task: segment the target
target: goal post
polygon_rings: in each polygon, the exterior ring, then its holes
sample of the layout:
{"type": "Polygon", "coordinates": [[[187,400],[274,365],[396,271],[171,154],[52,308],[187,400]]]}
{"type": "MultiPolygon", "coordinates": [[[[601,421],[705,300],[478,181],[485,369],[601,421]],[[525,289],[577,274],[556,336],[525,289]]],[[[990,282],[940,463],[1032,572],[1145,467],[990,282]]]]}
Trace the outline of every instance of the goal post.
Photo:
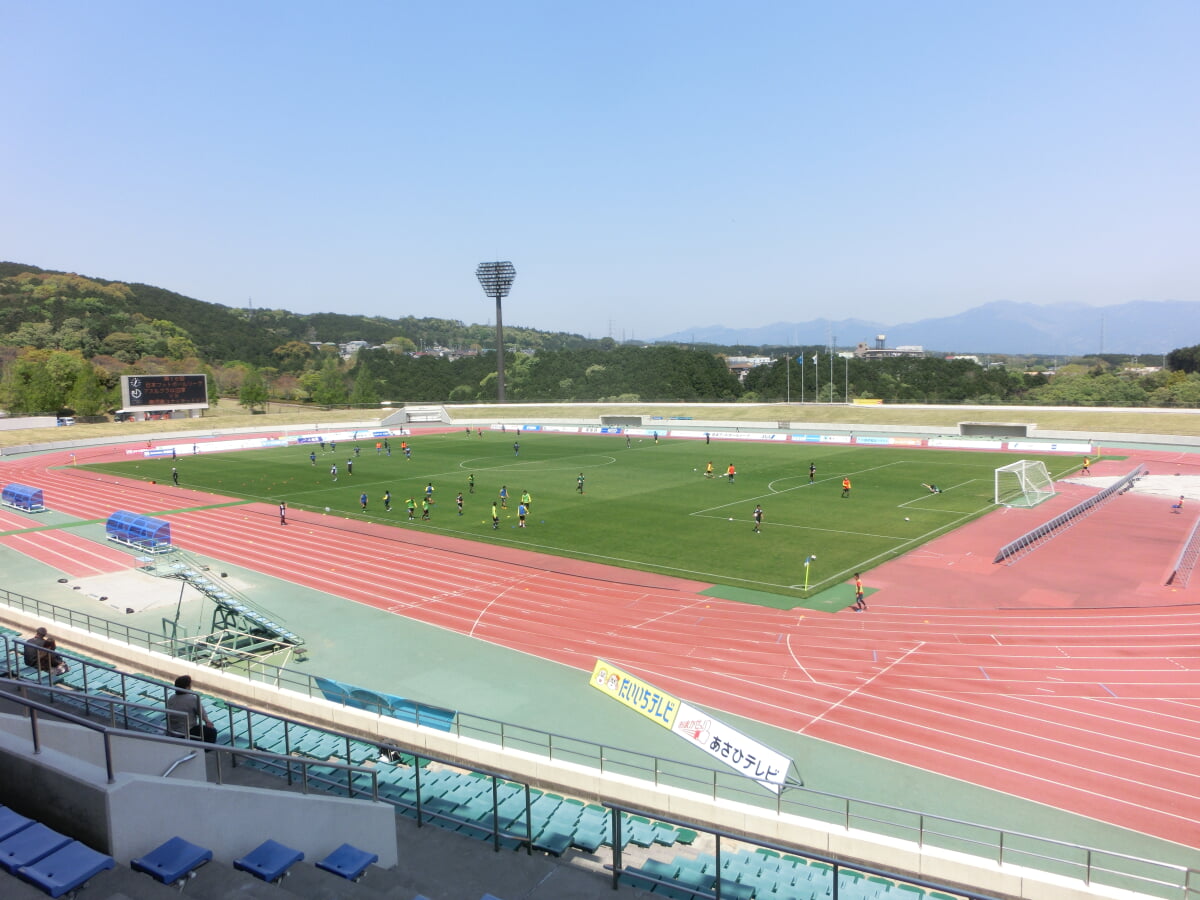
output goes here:
{"type": "Polygon", "coordinates": [[[1027,508],[1035,506],[1054,496],[1055,492],[1053,481],[1043,462],[1032,460],[1021,460],[995,469],[995,503],[1006,506],[1027,508]]]}

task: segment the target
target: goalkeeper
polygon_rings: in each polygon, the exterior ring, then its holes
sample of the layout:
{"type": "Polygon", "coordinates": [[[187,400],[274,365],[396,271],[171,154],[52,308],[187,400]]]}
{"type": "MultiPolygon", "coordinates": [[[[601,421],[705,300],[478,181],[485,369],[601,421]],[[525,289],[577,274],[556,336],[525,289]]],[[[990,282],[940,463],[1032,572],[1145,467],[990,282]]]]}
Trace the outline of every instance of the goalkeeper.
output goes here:
{"type": "Polygon", "coordinates": [[[939,494],[943,491],[935,484],[931,483],[921,483],[930,493],[939,494]]]}

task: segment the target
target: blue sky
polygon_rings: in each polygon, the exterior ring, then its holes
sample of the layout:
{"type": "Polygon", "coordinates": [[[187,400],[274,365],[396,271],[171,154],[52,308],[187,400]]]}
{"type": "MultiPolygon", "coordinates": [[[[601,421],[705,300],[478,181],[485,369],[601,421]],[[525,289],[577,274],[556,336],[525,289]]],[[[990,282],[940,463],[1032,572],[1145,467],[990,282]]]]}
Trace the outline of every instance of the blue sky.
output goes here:
{"type": "Polygon", "coordinates": [[[6,50],[0,57],[6,122],[0,146],[0,259],[155,285],[225,305],[493,321],[494,308],[473,277],[480,260],[512,259],[518,276],[503,310],[506,324],[644,340],[691,327],[854,317],[892,325],[999,301],[1106,305],[1133,300],[1198,300],[1200,4],[1193,2],[659,2],[349,3],[0,0],[6,50]]]}

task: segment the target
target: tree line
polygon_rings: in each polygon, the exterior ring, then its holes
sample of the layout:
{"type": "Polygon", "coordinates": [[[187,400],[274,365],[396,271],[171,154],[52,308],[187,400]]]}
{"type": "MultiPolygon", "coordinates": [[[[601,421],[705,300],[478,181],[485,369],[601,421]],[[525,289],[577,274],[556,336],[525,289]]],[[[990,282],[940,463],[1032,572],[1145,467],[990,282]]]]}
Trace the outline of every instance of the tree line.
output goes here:
{"type": "MultiPolygon", "coordinates": [[[[235,310],[148,286],[98,280],[0,263],[0,405],[11,414],[100,415],[119,407],[119,375],[200,373],[209,376],[211,401],[224,395],[254,409],[273,399],[309,402],[324,406],[414,402],[490,402],[497,397],[493,330],[434,317],[389,319],[335,314],[299,315],[280,310],[235,310]],[[337,345],[351,339],[384,345],[344,359],[337,345]],[[455,353],[436,355],[420,352],[434,345],[459,348],[455,353]]],[[[506,327],[506,393],[510,402],[628,401],[741,402],[881,400],[887,402],[1100,406],[1200,407],[1200,346],[1174,349],[1159,372],[1131,368],[1119,357],[1095,357],[1057,367],[1052,374],[1039,365],[980,365],[971,360],[921,357],[868,360],[831,355],[825,347],[775,349],[771,363],[753,368],[741,380],[728,369],[726,355],[753,355],[757,349],[619,344],[608,338],[593,341],[580,336],[506,327]]]]}

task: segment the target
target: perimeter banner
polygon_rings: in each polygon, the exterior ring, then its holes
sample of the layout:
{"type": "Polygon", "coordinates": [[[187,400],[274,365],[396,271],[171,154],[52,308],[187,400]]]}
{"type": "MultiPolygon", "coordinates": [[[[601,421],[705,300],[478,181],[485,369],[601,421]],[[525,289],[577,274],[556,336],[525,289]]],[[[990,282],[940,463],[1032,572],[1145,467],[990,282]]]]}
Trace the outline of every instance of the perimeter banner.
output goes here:
{"type": "Polygon", "coordinates": [[[724,724],[708,714],[660,690],[647,682],[603,660],[596,660],[590,681],[593,687],[679,736],[710,756],[775,793],[782,789],[792,762],[790,758],[724,724]]]}

